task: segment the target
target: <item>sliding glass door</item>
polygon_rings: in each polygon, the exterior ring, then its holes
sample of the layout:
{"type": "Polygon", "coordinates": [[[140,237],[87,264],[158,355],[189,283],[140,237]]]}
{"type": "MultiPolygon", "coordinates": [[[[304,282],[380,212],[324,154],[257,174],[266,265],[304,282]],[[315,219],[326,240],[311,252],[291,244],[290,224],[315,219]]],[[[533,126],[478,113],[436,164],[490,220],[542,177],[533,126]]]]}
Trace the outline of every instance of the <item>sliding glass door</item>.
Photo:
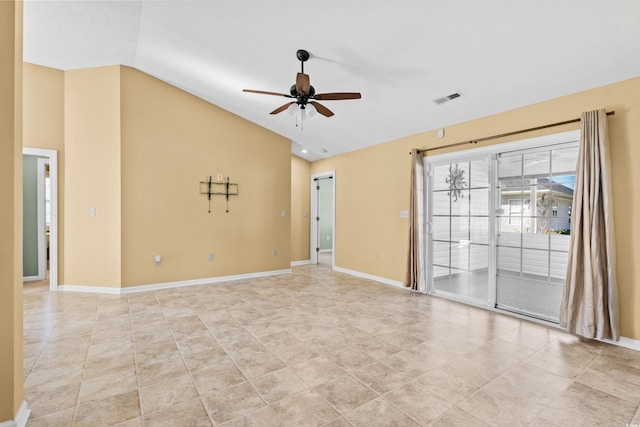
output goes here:
{"type": "Polygon", "coordinates": [[[446,155],[425,158],[427,238],[426,242],[428,291],[433,294],[466,302],[493,307],[550,321],[557,322],[566,272],[571,224],[570,220],[578,149],[578,132],[572,132],[567,134],[446,155]]]}

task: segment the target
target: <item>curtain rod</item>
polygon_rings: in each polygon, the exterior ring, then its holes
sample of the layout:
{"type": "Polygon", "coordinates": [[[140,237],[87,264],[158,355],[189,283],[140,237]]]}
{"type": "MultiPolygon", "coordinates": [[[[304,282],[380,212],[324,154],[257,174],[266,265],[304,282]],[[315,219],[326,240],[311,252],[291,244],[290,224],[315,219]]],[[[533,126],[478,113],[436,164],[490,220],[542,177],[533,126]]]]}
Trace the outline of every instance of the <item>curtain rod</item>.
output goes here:
{"type": "MultiPolygon", "coordinates": [[[[530,128],[490,136],[446,145],[429,148],[422,149],[418,149],[418,154],[434,150],[451,147],[469,144],[476,144],[483,141],[519,134],[534,131],[563,125],[578,122],[580,122],[580,118],[569,120],[530,128]]],[[[615,111],[606,112],[607,116],[615,114],[615,111]]]]}

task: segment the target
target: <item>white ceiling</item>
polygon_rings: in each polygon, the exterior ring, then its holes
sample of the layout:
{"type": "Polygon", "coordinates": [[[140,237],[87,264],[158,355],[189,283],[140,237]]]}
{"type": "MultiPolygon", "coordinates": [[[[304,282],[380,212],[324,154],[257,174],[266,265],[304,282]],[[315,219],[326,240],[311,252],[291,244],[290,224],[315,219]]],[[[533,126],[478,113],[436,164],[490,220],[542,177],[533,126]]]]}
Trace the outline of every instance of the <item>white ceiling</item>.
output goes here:
{"type": "Polygon", "coordinates": [[[65,70],[116,64],[129,65],[172,84],[292,140],[292,152],[309,160],[322,158],[630,78],[640,76],[640,0],[548,0],[526,1],[502,0],[403,0],[399,1],[343,0],[219,0],[197,1],[184,0],[100,1],[78,0],[26,0],[24,7],[24,61],[65,70]],[[322,102],[336,114],[329,119],[319,115],[305,121],[303,131],[296,127],[294,118],[285,112],[275,116],[267,114],[288,99],[241,92],[245,88],[287,93],[301,67],[294,53],[302,47],[313,55],[304,68],[317,92],[362,92],[362,100],[322,102]],[[431,101],[459,90],[465,96],[438,107],[431,101]],[[304,147],[310,152],[303,155],[299,150],[304,147]]]}

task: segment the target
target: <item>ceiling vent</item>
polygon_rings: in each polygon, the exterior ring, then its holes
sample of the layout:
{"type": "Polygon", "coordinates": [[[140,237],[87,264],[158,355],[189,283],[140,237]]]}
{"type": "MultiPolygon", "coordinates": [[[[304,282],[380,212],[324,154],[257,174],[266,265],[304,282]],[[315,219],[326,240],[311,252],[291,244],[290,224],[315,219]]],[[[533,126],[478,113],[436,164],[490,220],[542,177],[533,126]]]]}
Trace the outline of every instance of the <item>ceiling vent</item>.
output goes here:
{"type": "Polygon", "coordinates": [[[432,101],[437,105],[441,105],[454,99],[462,97],[464,95],[460,92],[455,92],[451,94],[434,100],[432,101]]]}

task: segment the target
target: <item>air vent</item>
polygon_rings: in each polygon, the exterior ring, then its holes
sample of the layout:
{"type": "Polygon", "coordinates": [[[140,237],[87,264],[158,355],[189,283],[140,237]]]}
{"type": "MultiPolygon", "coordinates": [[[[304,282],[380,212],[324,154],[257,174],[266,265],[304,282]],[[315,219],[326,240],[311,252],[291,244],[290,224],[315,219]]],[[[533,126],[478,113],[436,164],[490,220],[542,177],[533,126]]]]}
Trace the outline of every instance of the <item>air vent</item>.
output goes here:
{"type": "Polygon", "coordinates": [[[444,97],[438,98],[432,101],[437,105],[441,105],[445,103],[460,97],[463,96],[461,92],[455,92],[451,94],[444,97]]]}

